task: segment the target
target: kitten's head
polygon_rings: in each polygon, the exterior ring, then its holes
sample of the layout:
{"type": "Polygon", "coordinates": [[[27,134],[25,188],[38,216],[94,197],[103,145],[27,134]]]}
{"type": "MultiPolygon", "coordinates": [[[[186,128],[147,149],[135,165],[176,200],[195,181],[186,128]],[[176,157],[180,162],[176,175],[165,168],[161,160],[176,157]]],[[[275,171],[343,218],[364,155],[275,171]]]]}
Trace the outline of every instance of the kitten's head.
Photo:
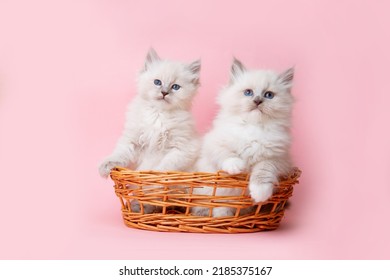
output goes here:
{"type": "Polygon", "coordinates": [[[168,110],[180,108],[183,109],[188,109],[199,85],[200,63],[200,59],[189,64],[161,59],[153,49],[150,49],[147,55],[144,68],[139,77],[138,85],[139,93],[143,99],[152,102],[153,106],[163,108],[168,110]]]}
{"type": "Polygon", "coordinates": [[[239,60],[234,59],[231,69],[231,78],[230,83],[221,93],[218,100],[221,107],[227,113],[239,116],[245,119],[248,118],[260,121],[264,119],[278,119],[287,121],[290,117],[293,102],[293,98],[290,92],[294,71],[292,67],[280,74],[266,70],[247,70],[239,60]]]}

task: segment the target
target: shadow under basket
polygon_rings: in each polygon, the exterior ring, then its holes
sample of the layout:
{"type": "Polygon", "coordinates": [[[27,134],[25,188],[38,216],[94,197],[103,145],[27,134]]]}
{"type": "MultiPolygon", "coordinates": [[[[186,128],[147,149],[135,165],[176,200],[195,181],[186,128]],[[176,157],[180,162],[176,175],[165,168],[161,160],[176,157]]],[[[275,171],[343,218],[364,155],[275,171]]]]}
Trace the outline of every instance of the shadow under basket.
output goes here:
{"type": "Polygon", "coordinates": [[[274,195],[265,202],[254,204],[247,192],[249,174],[230,175],[223,172],[214,173],[190,172],[135,171],[124,168],[117,167],[112,170],[110,175],[115,184],[115,191],[121,202],[123,218],[126,225],[133,228],[156,231],[171,232],[216,233],[245,233],[277,229],[283,217],[287,202],[293,192],[293,185],[297,183],[301,172],[298,168],[294,168],[289,175],[281,178],[279,185],[275,187],[274,195]],[[234,209],[235,216],[219,217],[212,217],[212,210],[216,207],[230,207],[234,209]],[[236,196],[220,196],[216,195],[218,188],[236,188],[241,190],[241,194],[236,196]],[[193,194],[194,188],[201,188],[206,186],[211,187],[213,191],[212,195],[193,194]],[[190,212],[192,207],[205,207],[209,216],[196,216],[190,212]],[[145,208],[152,205],[159,210],[154,213],[146,214],[145,208]],[[138,212],[131,209],[135,201],[138,206],[138,212]]]}

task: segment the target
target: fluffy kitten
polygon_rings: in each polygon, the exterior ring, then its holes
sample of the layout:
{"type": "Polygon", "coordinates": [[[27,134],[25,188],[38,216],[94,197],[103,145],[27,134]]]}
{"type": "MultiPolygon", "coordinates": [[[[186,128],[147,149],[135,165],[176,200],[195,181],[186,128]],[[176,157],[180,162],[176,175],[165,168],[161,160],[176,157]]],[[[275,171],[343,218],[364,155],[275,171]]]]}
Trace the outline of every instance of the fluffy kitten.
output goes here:
{"type": "MultiPolygon", "coordinates": [[[[209,172],[222,170],[230,174],[236,174],[244,172],[250,172],[249,194],[255,202],[264,202],[273,194],[273,186],[278,183],[278,177],[289,172],[292,165],[289,152],[290,144],[290,136],[289,132],[293,98],[290,92],[294,72],[292,68],[280,74],[271,71],[259,70],[247,70],[240,61],[234,59],[231,69],[231,77],[230,84],[222,90],[218,98],[220,110],[213,124],[213,129],[204,137],[200,157],[196,165],[198,170],[209,172]]],[[[225,207],[213,208],[213,216],[227,216],[234,215],[234,209],[225,207]]],[[[218,189],[217,195],[235,196],[242,194],[240,189],[218,189]]],[[[209,208],[195,207],[192,212],[196,215],[209,215],[209,208]]],[[[202,194],[210,194],[212,189],[206,187],[202,189],[196,189],[195,193],[202,194]]]]}
{"type": "MultiPolygon", "coordinates": [[[[199,86],[200,60],[188,64],[160,59],[156,52],[152,48],[147,55],[144,68],[139,77],[138,86],[138,94],[129,106],[127,111],[124,131],[112,153],[100,165],[99,170],[100,176],[107,177],[114,166],[127,167],[134,170],[158,170],[163,171],[174,170],[185,171],[192,167],[198,155],[199,149],[199,141],[195,129],[193,118],[190,112],[191,102],[199,86]]],[[[157,210],[149,205],[145,205],[145,212],[149,213],[157,210]]]]}

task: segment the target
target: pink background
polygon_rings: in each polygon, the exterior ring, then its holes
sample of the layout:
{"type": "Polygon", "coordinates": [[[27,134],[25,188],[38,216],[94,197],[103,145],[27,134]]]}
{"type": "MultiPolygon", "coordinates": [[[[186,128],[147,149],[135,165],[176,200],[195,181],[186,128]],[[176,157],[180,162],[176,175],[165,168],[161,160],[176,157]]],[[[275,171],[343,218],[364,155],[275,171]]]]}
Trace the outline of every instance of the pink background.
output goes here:
{"type": "Polygon", "coordinates": [[[93,0],[29,1],[2,0],[0,4],[0,236],[0,259],[289,259],[390,259],[390,231],[389,216],[390,186],[388,177],[390,164],[389,102],[390,96],[388,87],[390,58],[388,1],[189,1],[125,1],[93,0]],[[201,88],[194,105],[194,112],[200,132],[207,131],[217,108],[214,101],[218,90],[227,82],[230,63],[234,54],[250,68],[271,68],[280,71],[295,64],[296,74],[293,92],[297,100],[294,115],[294,139],[293,152],[296,163],[303,171],[300,185],[296,187],[291,206],[279,230],[255,234],[219,235],[160,233],[129,229],[122,224],[119,202],[113,191],[112,182],[101,179],[97,171],[98,162],[111,151],[122,129],[126,104],[134,97],[136,76],[149,46],[154,46],[162,57],[186,61],[202,58],[201,88]]]}

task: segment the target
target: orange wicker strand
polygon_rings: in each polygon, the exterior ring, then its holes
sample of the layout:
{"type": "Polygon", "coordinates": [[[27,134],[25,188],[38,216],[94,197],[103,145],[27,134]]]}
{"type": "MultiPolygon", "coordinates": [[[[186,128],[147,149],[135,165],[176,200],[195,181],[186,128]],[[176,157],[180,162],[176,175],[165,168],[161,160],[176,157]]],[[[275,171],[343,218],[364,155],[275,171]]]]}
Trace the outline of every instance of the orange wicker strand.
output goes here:
{"type": "Polygon", "coordinates": [[[298,168],[293,169],[289,175],[281,179],[279,185],[275,187],[275,192],[270,199],[262,203],[254,204],[250,197],[246,193],[249,178],[249,174],[230,175],[223,172],[214,173],[192,172],[133,171],[125,168],[118,167],[111,170],[111,177],[115,184],[115,191],[120,200],[124,222],[129,227],[146,230],[169,232],[216,233],[243,233],[277,229],[284,215],[286,203],[293,193],[293,185],[297,183],[301,172],[298,168]],[[235,216],[223,217],[212,217],[211,213],[214,207],[230,207],[235,209],[235,216]],[[241,196],[219,196],[215,195],[217,188],[242,188],[241,196]],[[191,208],[197,206],[209,208],[209,216],[196,216],[191,214],[191,208]],[[193,188],[200,188],[206,186],[215,188],[212,195],[193,194],[193,188]],[[161,207],[160,213],[144,214],[144,205],[152,205],[161,207]],[[137,200],[140,205],[140,213],[132,211],[130,200],[137,200]],[[253,211],[241,214],[242,209],[248,209],[253,206],[253,211]]]}

